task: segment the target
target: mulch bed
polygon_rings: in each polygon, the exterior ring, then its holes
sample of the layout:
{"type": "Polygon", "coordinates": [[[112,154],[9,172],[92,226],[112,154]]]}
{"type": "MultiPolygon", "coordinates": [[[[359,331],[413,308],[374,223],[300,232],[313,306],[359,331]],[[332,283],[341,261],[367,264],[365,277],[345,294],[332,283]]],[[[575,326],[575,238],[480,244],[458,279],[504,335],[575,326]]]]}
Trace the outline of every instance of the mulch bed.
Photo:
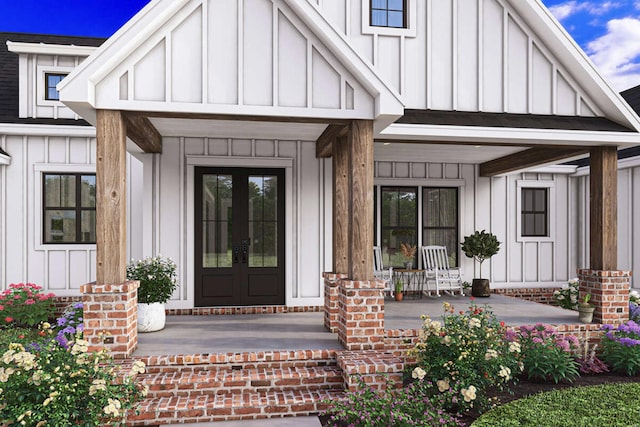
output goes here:
{"type": "MultiPolygon", "coordinates": [[[[502,404],[542,392],[573,387],[597,385],[615,383],[621,383],[640,382],[640,376],[631,377],[617,373],[605,373],[596,375],[584,375],[577,378],[572,382],[562,382],[558,384],[532,381],[525,379],[521,379],[516,385],[512,386],[512,393],[500,392],[490,393],[490,397],[497,397],[502,404]]],[[[478,417],[478,414],[469,414],[461,418],[465,425],[468,426],[478,417]]],[[[320,421],[324,427],[326,422],[326,417],[320,416],[320,421]]]]}

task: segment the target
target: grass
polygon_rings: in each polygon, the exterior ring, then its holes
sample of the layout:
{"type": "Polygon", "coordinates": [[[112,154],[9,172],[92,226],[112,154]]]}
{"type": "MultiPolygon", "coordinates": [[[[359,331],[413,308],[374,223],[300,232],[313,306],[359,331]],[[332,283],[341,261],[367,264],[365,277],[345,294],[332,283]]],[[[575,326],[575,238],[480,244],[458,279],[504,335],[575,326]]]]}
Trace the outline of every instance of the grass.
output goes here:
{"type": "Polygon", "coordinates": [[[617,427],[632,426],[638,426],[640,421],[640,383],[626,383],[581,387],[573,388],[542,393],[497,407],[478,418],[471,426],[476,427],[523,427],[527,426],[544,427],[608,427],[613,425],[617,427]]]}

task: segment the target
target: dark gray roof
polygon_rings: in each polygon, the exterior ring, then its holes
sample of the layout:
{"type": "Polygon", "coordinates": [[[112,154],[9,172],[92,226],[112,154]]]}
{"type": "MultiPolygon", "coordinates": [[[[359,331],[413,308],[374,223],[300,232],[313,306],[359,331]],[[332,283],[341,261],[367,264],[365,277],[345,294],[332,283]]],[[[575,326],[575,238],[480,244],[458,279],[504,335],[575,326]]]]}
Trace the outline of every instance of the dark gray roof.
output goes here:
{"type": "Polygon", "coordinates": [[[6,41],[20,42],[88,46],[100,46],[105,40],[104,38],[80,37],[18,33],[12,33],[0,32],[0,123],[48,124],[71,125],[89,125],[84,120],[62,119],[18,119],[19,103],[19,95],[18,82],[19,78],[18,55],[8,51],[6,41]]]}

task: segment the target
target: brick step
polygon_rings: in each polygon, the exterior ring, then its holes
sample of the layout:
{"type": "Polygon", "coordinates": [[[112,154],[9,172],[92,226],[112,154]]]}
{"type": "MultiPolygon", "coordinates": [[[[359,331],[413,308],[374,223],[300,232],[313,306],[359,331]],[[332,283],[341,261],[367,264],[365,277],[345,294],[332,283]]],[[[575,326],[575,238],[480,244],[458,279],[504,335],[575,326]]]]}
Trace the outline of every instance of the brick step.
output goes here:
{"type": "Polygon", "coordinates": [[[344,393],[329,389],[312,391],[292,390],[288,391],[248,392],[237,394],[225,394],[221,395],[207,394],[196,396],[183,396],[148,398],[140,404],[138,415],[130,414],[127,418],[126,426],[146,426],[178,423],[198,423],[248,419],[289,417],[314,415],[325,410],[327,406],[323,401],[329,399],[343,399],[344,393]]]}
{"type": "Polygon", "coordinates": [[[334,365],[328,366],[307,366],[280,368],[228,370],[223,368],[195,371],[182,371],[140,374],[139,379],[149,387],[149,397],[194,396],[206,394],[240,394],[244,392],[255,392],[275,390],[314,390],[327,389],[342,390],[344,386],[341,369],[334,365]]]}

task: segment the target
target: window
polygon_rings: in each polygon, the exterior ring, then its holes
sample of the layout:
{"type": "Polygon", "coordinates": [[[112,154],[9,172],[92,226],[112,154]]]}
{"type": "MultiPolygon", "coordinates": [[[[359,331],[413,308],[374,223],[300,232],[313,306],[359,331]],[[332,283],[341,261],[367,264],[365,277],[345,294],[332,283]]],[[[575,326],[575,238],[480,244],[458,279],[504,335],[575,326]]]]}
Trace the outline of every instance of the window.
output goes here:
{"type": "Polygon", "coordinates": [[[423,234],[422,238],[424,246],[433,245],[446,246],[450,266],[458,266],[458,249],[459,245],[458,230],[458,188],[423,188],[423,234]]]}
{"type": "Polygon", "coordinates": [[[370,11],[370,25],[377,27],[403,28],[407,28],[406,11],[406,0],[371,0],[370,11]]]}
{"type": "Polygon", "coordinates": [[[381,187],[381,242],[383,257],[383,265],[398,266],[404,265],[406,261],[402,256],[400,249],[400,244],[403,243],[417,246],[417,201],[418,197],[417,188],[413,187],[381,187]]]}
{"type": "Polygon", "coordinates": [[[53,73],[45,73],[45,100],[59,100],[59,93],[56,88],[57,84],[61,82],[65,78],[67,74],[53,73]]]}
{"type": "Polygon", "coordinates": [[[545,237],[549,236],[549,199],[548,188],[529,188],[523,187],[521,190],[521,237],[545,237]]]}
{"type": "Polygon", "coordinates": [[[93,244],[96,240],[96,178],[94,174],[54,173],[43,173],[43,244],[67,244],[76,243],[93,244]]]}

